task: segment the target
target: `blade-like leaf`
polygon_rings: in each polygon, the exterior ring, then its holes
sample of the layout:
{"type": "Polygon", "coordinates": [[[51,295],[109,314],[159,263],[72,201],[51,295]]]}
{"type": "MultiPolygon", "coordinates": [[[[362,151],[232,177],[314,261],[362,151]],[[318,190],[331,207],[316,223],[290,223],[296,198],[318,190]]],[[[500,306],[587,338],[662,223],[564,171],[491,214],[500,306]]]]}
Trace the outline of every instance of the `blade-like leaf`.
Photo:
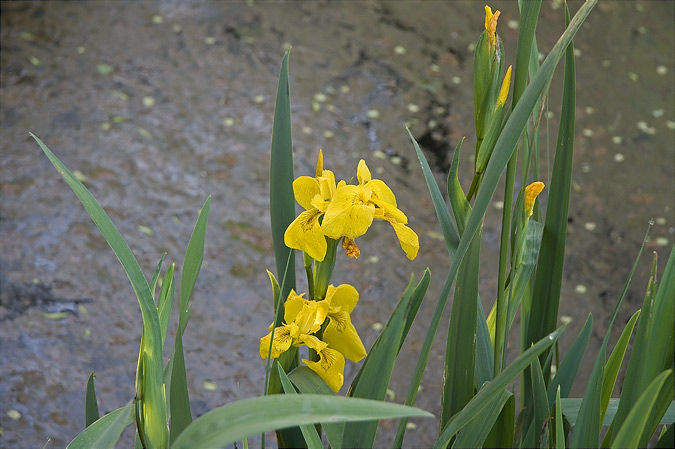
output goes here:
{"type": "Polygon", "coordinates": [[[182,268],[180,292],[180,305],[179,324],[180,334],[184,333],[189,317],[190,308],[189,301],[203,261],[204,248],[206,231],[211,201],[210,195],[205,201],[201,209],[187,247],[182,268]]]}
{"type": "MultiPolygon", "coordinates": [[[[304,424],[299,426],[303,436],[307,445],[307,449],[322,449],[323,447],[320,436],[313,424],[304,424]]],[[[276,363],[282,386],[285,394],[288,395],[296,395],[297,393],[280,364],[276,363]]]]}
{"type": "Polygon", "coordinates": [[[560,364],[553,379],[549,383],[547,392],[549,403],[553,400],[553,394],[560,385],[560,394],[564,399],[568,396],[573,384],[587,345],[589,340],[592,327],[592,315],[589,313],[586,323],[575,339],[573,343],[560,364]]]}
{"type": "Polygon", "coordinates": [[[146,411],[141,427],[153,446],[162,447],[166,445],[167,430],[165,400],[163,381],[163,370],[160,327],[158,313],[148,283],[128,245],[101,206],[86,188],[40,139],[31,133],[33,137],[59,173],[69,185],[87,211],[124,268],[138,299],[143,319],[143,334],[141,348],[141,358],[145,361],[143,365],[142,386],[137,382],[136,392],[138,399],[137,404],[146,411]]]}
{"type": "MultiPolygon", "coordinates": [[[[320,376],[306,366],[299,366],[289,373],[289,378],[301,393],[306,394],[322,394],[330,396],[335,396],[332,390],[320,376]]],[[[324,431],[332,449],[341,449],[345,423],[323,423],[322,427],[324,431]]]]}
{"type": "Polygon", "coordinates": [[[497,420],[503,408],[509,399],[513,398],[513,394],[503,389],[498,395],[494,396],[490,403],[479,412],[475,416],[458,434],[453,446],[457,448],[472,448],[483,447],[487,437],[497,420]]]}
{"type": "Polygon", "coordinates": [[[646,389],[642,392],[640,396],[619,429],[618,429],[610,447],[613,449],[625,448],[629,449],[639,447],[640,439],[644,429],[648,424],[650,413],[653,408],[660,390],[666,381],[672,385],[673,381],[673,371],[669,370],[662,373],[652,380],[646,389]]]}
{"type": "Polygon", "coordinates": [[[637,310],[632,316],[622,332],[605,366],[605,376],[602,393],[601,412],[601,419],[603,421],[619,371],[625,355],[629,340],[637,320],[640,314],[640,310],[637,310]]]}
{"type": "Polygon", "coordinates": [[[165,343],[172,309],[174,300],[175,286],[174,279],[175,263],[172,263],[165,274],[158,302],[158,313],[160,324],[160,329],[162,340],[162,348],[164,348],[165,343]]]}
{"type": "Polygon", "coordinates": [[[560,391],[560,386],[558,386],[556,390],[555,415],[555,445],[556,449],[565,449],[565,438],[564,425],[562,415],[562,409],[560,391]]]}
{"type": "Polygon", "coordinates": [[[171,370],[170,387],[168,392],[169,396],[169,404],[171,421],[170,432],[170,441],[175,441],[183,430],[192,422],[191,410],[189,400],[189,395],[187,387],[187,380],[182,340],[182,334],[177,332],[174,342],[174,346],[171,358],[172,367],[171,370]]]}
{"type": "Polygon", "coordinates": [[[554,332],[545,337],[525,351],[510,364],[492,381],[484,385],[481,389],[464,408],[461,412],[452,417],[439,436],[434,446],[436,448],[441,448],[446,447],[451,438],[470,421],[497,395],[537,357],[553,345],[566,326],[563,325],[554,332]]]}
{"type": "Polygon", "coordinates": [[[100,416],[98,408],[94,382],[95,376],[93,370],[88,379],[86,388],[85,407],[85,419],[86,427],[89,426],[100,418],[100,416]]]}
{"type": "MultiPolygon", "coordinates": [[[[577,421],[578,413],[582,402],[582,398],[561,398],[561,404],[563,413],[571,425],[575,425],[577,421]]],[[[620,398],[610,398],[603,423],[603,426],[607,427],[611,425],[619,408],[620,398]]],[[[671,401],[666,411],[661,418],[658,424],[663,425],[670,424],[675,422],[675,401],[671,401]]]]}
{"type": "Polygon", "coordinates": [[[66,449],[98,449],[115,448],[117,442],[123,430],[128,426],[134,422],[134,418],[133,401],[130,401],[126,406],[118,409],[107,414],[90,425],[69,443],[66,449]]]}
{"type": "Polygon", "coordinates": [[[354,398],[335,397],[320,395],[300,394],[302,395],[273,395],[240,400],[215,409],[194,420],[172,445],[172,449],[188,449],[198,447],[221,447],[255,434],[304,424],[348,421],[347,422],[401,417],[402,416],[434,416],[423,410],[392,403],[354,398]]]}
{"type": "Polygon", "coordinates": [[[271,226],[277,273],[283,287],[282,298],[286,298],[291,289],[295,289],[295,264],[291,263],[286,271],[286,263],[292,250],[284,244],[284,234],[288,226],[295,217],[295,203],[292,185],[294,176],[291,125],[289,74],[288,62],[289,58],[289,50],[285,53],[281,65],[276,100],[271,145],[270,168],[270,204],[271,226]],[[286,273],[285,279],[279,277],[286,273]]]}

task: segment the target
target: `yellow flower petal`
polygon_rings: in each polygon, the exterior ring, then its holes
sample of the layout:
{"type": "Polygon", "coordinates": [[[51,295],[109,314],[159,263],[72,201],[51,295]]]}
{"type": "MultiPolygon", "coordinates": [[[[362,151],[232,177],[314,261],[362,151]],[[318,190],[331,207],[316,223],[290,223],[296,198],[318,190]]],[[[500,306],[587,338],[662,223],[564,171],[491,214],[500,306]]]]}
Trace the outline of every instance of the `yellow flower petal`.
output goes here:
{"type": "Polygon", "coordinates": [[[364,358],[367,354],[364,346],[355,328],[350,320],[349,314],[345,312],[341,312],[336,314],[331,314],[329,323],[324,332],[323,339],[332,348],[343,354],[345,358],[357,362],[364,358]]]}
{"type": "Polygon", "coordinates": [[[307,176],[301,176],[293,181],[293,188],[295,199],[304,209],[308,210],[313,208],[312,204],[312,200],[316,195],[320,194],[320,187],[317,179],[307,176]]]}
{"type": "Polygon", "coordinates": [[[354,309],[357,303],[358,303],[359,295],[358,291],[351,285],[347,284],[342,284],[337,287],[330,285],[327,290],[325,300],[329,305],[329,313],[338,310],[344,311],[347,313],[351,313],[354,309]]]}
{"type": "Polygon", "coordinates": [[[499,107],[505,103],[508,96],[511,76],[512,67],[511,64],[508,68],[503,81],[498,98],[496,105],[499,107]]]}
{"type": "Polygon", "coordinates": [[[419,239],[416,233],[410,228],[403,224],[390,221],[391,224],[396,234],[402,249],[403,249],[407,257],[411,260],[415,259],[419,249],[419,239]]]}
{"type": "Polygon", "coordinates": [[[320,304],[320,302],[314,301],[303,300],[302,310],[297,315],[294,322],[298,326],[300,334],[311,334],[318,331],[325,320],[328,312],[328,306],[326,303],[320,304]]]}
{"type": "Polygon", "coordinates": [[[301,311],[304,304],[305,299],[301,295],[297,295],[295,291],[291,290],[284,304],[284,320],[287,324],[293,322],[301,311]]]}
{"type": "Polygon", "coordinates": [[[372,189],[374,199],[377,199],[387,203],[394,207],[398,206],[393,192],[383,181],[378,179],[375,179],[368,182],[368,186],[372,189]]]}
{"type": "Polygon", "coordinates": [[[317,161],[316,170],[316,175],[315,175],[317,178],[320,177],[323,171],[323,156],[322,151],[320,148],[317,161]]]}
{"type": "Polygon", "coordinates": [[[363,158],[359,162],[357,169],[357,179],[360,185],[364,185],[371,180],[371,174],[363,158]]]}
{"type": "Polygon", "coordinates": [[[304,359],[302,360],[308,367],[319,375],[330,387],[336,394],[339,391],[344,382],[344,374],[343,376],[345,362],[344,357],[340,352],[327,348],[319,352],[320,361],[315,362],[304,359]]]}
{"type": "Polygon", "coordinates": [[[407,224],[408,220],[406,215],[399,209],[389,203],[384,202],[374,198],[370,201],[378,207],[375,212],[375,218],[382,219],[389,221],[395,221],[402,224],[407,224]]]}
{"type": "Polygon", "coordinates": [[[319,222],[319,218],[322,213],[317,209],[312,208],[300,214],[289,226],[285,232],[284,237],[284,242],[288,247],[300,250],[306,253],[313,259],[319,261],[323,261],[327,250],[327,245],[324,233],[319,222]]]}
{"type": "MultiPolygon", "coordinates": [[[[292,341],[291,330],[290,326],[285,326],[285,325],[276,328],[274,332],[274,341],[272,345],[271,358],[276,359],[283,353],[290,348],[292,341]]],[[[259,350],[261,358],[267,359],[270,345],[271,333],[260,339],[260,348],[259,350]]]]}
{"type": "Polygon", "coordinates": [[[372,223],[375,212],[375,206],[368,203],[369,197],[369,189],[365,189],[361,186],[346,185],[337,189],[332,200],[325,213],[321,227],[325,235],[331,238],[336,239],[346,236],[353,239],[364,234],[372,223]]]}
{"type": "Polygon", "coordinates": [[[532,183],[526,187],[525,192],[525,201],[524,205],[528,219],[533,214],[533,210],[536,198],[543,190],[545,186],[543,182],[537,182],[532,183]]]}

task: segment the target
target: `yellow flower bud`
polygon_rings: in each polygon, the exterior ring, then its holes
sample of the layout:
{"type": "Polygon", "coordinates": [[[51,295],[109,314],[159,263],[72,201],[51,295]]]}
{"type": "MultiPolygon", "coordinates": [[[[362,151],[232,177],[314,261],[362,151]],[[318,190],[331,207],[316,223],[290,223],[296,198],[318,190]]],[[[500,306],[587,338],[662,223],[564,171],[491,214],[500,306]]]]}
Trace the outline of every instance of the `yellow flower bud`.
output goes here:
{"type": "Polygon", "coordinates": [[[318,159],[317,158],[316,172],[315,177],[318,178],[322,176],[323,172],[323,156],[322,151],[320,148],[318,159]]]}
{"type": "Polygon", "coordinates": [[[496,44],[496,31],[497,23],[500,13],[499,9],[493,13],[490,7],[486,5],[485,8],[485,28],[488,33],[489,37],[490,47],[493,48],[496,44]]]}
{"type": "Polygon", "coordinates": [[[496,102],[497,107],[501,106],[505,103],[508,96],[510,85],[512,67],[511,64],[508,68],[503,81],[498,98],[497,103],[496,102]]]}
{"type": "Polygon", "coordinates": [[[545,186],[543,182],[536,181],[532,183],[526,187],[525,192],[525,202],[524,206],[527,213],[527,218],[531,217],[533,213],[534,204],[537,197],[543,190],[545,186]]]}

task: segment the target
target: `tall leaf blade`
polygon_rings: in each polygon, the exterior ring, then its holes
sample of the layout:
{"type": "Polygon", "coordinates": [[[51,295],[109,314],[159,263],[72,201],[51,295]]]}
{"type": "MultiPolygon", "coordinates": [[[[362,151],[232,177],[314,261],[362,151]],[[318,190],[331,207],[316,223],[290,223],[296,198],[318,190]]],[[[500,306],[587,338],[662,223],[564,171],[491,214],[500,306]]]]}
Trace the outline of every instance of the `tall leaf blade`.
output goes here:
{"type": "Polygon", "coordinates": [[[281,65],[276,99],[271,146],[270,173],[270,205],[271,227],[277,272],[277,276],[284,287],[280,297],[286,298],[291,289],[295,289],[295,264],[291,263],[286,271],[286,263],[292,250],[284,244],[284,234],[288,226],[295,217],[295,203],[292,185],[294,176],[291,125],[290,94],[288,61],[289,57],[289,51],[285,52],[281,65]],[[286,273],[285,279],[280,278],[286,273]]]}
{"type": "Polygon", "coordinates": [[[86,427],[89,426],[100,418],[95,389],[95,385],[94,381],[95,377],[93,371],[89,376],[86,388],[85,407],[85,419],[86,427]]]}
{"type": "Polygon", "coordinates": [[[589,313],[586,323],[575,339],[559,366],[554,377],[549,383],[547,393],[549,403],[554,399],[553,395],[560,386],[560,396],[564,398],[568,396],[573,384],[587,345],[589,340],[592,327],[592,315],[589,313]]]}
{"type": "MultiPolygon", "coordinates": [[[[307,445],[307,449],[322,449],[323,447],[320,436],[313,424],[304,424],[299,426],[303,436],[307,445]]],[[[296,395],[297,393],[291,382],[286,374],[280,364],[276,363],[278,373],[280,378],[284,393],[288,395],[296,395]]]]}
{"type": "Polygon", "coordinates": [[[397,418],[403,416],[419,416],[432,417],[430,413],[416,408],[390,403],[356,398],[334,397],[323,395],[300,394],[302,395],[272,395],[240,400],[212,410],[193,421],[172,445],[172,449],[188,449],[196,447],[222,447],[247,437],[272,430],[313,423],[340,422],[345,421],[349,422],[378,419],[397,418]]]}
{"type": "Polygon", "coordinates": [[[89,426],[79,434],[68,444],[67,449],[114,449],[118,440],[123,430],[128,426],[134,422],[133,401],[130,401],[127,405],[107,414],[89,426]]]}
{"type": "Polygon", "coordinates": [[[128,245],[101,206],[86,188],[40,139],[31,133],[33,137],[59,173],[69,185],[87,211],[124,268],[138,299],[143,319],[143,333],[140,359],[144,360],[142,381],[144,385],[137,385],[137,402],[141,409],[145,410],[141,427],[152,445],[162,447],[166,445],[167,428],[165,399],[163,381],[163,370],[160,327],[158,313],[148,283],[128,245]]]}

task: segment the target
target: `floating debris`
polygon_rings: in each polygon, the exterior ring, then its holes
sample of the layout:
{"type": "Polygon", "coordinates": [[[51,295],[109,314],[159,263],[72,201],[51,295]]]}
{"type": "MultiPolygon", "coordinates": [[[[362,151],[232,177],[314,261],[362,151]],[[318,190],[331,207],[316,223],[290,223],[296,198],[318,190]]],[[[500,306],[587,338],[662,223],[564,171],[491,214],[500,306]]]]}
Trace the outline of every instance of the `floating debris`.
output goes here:
{"type": "Polygon", "coordinates": [[[451,77],[451,82],[458,85],[462,83],[462,78],[456,75],[451,77]]]}
{"type": "Polygon", "coordinates": [[[144,98],[143,96],[142,102],[145,107],[150,108],[155,106],[156,102],[155,98],[151,96],[145,96],[144,98]]]}
{"type": "Polygon", "coordinates": [[[137,130],[140,135],[146,138],[151,138],[153,137],[151,133],[146,129],[142,127],[137,127],[137,130]]]}
{"type": "Polygon", "coordinates": [[[28,59],[33,66],[38,67],[41,65],[41,60],[38,58],[32,55],[28,57],[28,59]]]}
{"type": "Polygon", "coordinates": [[[440,73],[441,71],[440,65],[433,63],[429,66],[429,70],[432,72],[436,73],[440,73]]]}
{"type": "Polygon", "coordinates": [[[418,105],[413,103],[409,103],[407,106],[408,111],[411,113],[415,113],[419,111],[420,109],[420,107],[418,105]]]}
{"type": "Polygon", "coordinates": [[[104,131],[109,131],[111,128],[111,124],[108,122],[104,122],[100,124],[100,129],[104,131]]]}
{"type": "Polygon", "coordinates": [[[586,137],[592,137],[594,134],[593,130],[589,128],[585,128],[582,132],[582,134],[586,137]]]}
{"type": "Polygon", "coordinates": [[[508,21],[507,22],[507,27],[513,30],[517,30],[519,25],[519,24],[518,20],[513,19],[508,21]]]}
{"type": "Polygon", "coordinates": [[[656,118],[660,118],[661,117],[665,114],[665,110],[661,108],[662,109],[656,109],[652,111],[652,116],[656,118]]]}
{"type": "Polygon", "coordinates": [[[36,40],[36,36],[33,34],[29,32],[21,32],[19,37],[27,41],[34,41],[36,40]]]}
{"type": "Polygon", "coordinates": [[[589,173],[591,170],[591,166],[589,163],[585,162],[581,164],[581,171],[584,173],[589,173]]]}
{"type": "Polygon", "coordinates": [[[618,163],[620,163],[624,161],[625,160],[625,156],[621,153],[616,153],[614,156],[614,161],[618,163]]]}
{"type": "Polygon", "coordinates": [[[224,126],[229,127],[233,126],[235,123],[235,119],[231,117],[227,117],[223,119],[223,122],[224,126]]]}
{"type": "Polygon", "coordinates": [[[595,230],[597,226],[595,222],[589,221],[584,224],[584,228],[589,231],[593,231],[595,230]]]}
{"type": "Polygon", "coordinates": [[[614,144],[621,144],[623,140],[621,136],[613,136],[612,139],[611,139],[614,144]]]}
{"type": "Polygon", "coordinates": [[[321,92],[317,92],[319,93],[315,93],[313,97],[315,101],[321,102],[325,102],[327,100],[327,96],[323,93],[321,92]]]}
{"type": "Polygon", "coordinates": [[[104,76],[107,75],[111,74],[114,70],[112,66],[106,63],[100,63],[96,65],[96,69],[99,74],[104,76]]]}
{"type": "Polygon", "coordinates": [[[366,114],[368,118],[372,119],[376,119],[380,117],[380,111],[377,109],[369,109],[366,114]]]}
{"type": "Polygon", "coordinates": [[[376,150],[372,153],[375,158],[382,159],[386,159],[387,157],[386,153],[380,150],[376,150]]]}
{"type": "Polygon", "coordinates": [[[152,22],[155,24],[161,24],[164,22],[164,18],[160,15],[154,15],[152,18],[152,22]]]}
{"type": "Polygon", "coordinates": [[[7,411],[7,415],[10,419],[15,420],[15,421],[20,419],[22,416],[20,412],[16,410],[12,409],[7,411]]]}
{"type": "Polygon", "coordinates": [[[497,201],[493,202],[493,207],[498,210],[502,210],[504,207],[504,201],[498,200],[500,201],[497,201]]]}
{"type": "Polygon", "coordinates": [[[202,382],[202,388],[207,391],[216,391],[218,387],[217,383],[209,380],[206,380],[202,382]]]}
{"type": "Polygon", "coordinates": [[[83,183],[87,182],[87,178],[84,173],[79,170],[75,170],[71,173],[82,183],[83,183]]]}
{"type": "Polygon", "coordinates": [[[342,85],[340,88],[340,92],[343,94],[348,94],[350,91],[350,87],[347,85],[342,85]]]}
{"type": "Polygon", "coordinates": [[[175,33],[180,33],[182,30],[182,26],[178,24],[174,24],[172,27],[172,31],[175,33]]]}
{"type": "Polygon", "coordinates": [[[334,137],[334,133],[331,131],[329,130],[325,130],[323,134],[324,138],[328,139],[332,139],[334,137]]]}
{"type": "Polygon", "coordinates": [[[110,92],[112,96],[119,99],[123,101],[128,101],[129,99],[129,95],[124,92],[117,90],[112,90],[110,92]]]}
{"type": "Polygon", "coordinates": [[[640,121],[636,123],[637,128],[639,129],[645,133],[650,135],[654,135],[656,133],[656,129],[654,127],[650,127],[647,123],[643,121],[640,121]]]}
{"type": "Polygon", "coordinates": [[[573,53],[574,51],[574,56],[577,57],[577,58],[582,56],[582,51],[578,48],[574,48],[573,53]]]}
{"type": "Polygon", "coordinates": [[[373,256],[369,256],[366,260],[367,263],[372,263],[374,264],[379,263],[379,257],[375,255],[371,255],[373,256]]]}
{"type": "Polygon", "coordinates": [[[417,429],[417,424],[413,423],[415,422],[408,421],[406,424],[406,430],[413,430],[417,429]]]}
{"type": "Polygon", "coordinates": [[[667,128],[672,130],[675,129],[675,121],[671,120],[669,120],[666,122],[666,126],[667,128]]]}
{"type": "Polygon", "coordinates": [[[390,400],[391,401],[395,400],[396,396],[396,395],[393,389],[387,388],[386,391],[386,399],[390,400]]]}
{"type": "Polygon", "coordinates": [[[629,72],[628,75],[629,79],[633,80],[631,81],[637,82],[639,79],[639,75],[633,72],[629,72]]]}
{"type": "Polygon", "coordinates": [[[85,53],[86,51],[86,47],[84,46],[78,46],[77,49],[77,53],[80,54],[80,55],[85,53]]]}
{"type": "Polygon", "coordinates": [[[88,310],[86,309],[84,305],[80,304],[78,304],[78,312],[83,315],[84,315],[88,314],[88,310]]]}
{"type": "Polygon", "coordinates": [[[601,64],[602,67],[607,68],[611,66],[612,64],[610,60],[608,59],[606,59],[602,61],[601,64]]]}
{"type": "Polygon", "coordinates": [[[664,237],[659,237],[657,238],[656,238],[655,242],[657,246],[663,246],[661,247],[669,246],[669,239],[664,237]]]}
{"type": "Polygon", "coordinates": [[[668,222],[667,221],[665,217],[658,217],[655,219],[655,223],[658,225],[664,225],[668,222]]]}
{"type": "Polygon", "coordinates": [[[265,100],[265,99],[264,95],[257,95],[253,98],[253,102],[259,104],[263,103],[265,100]]]}
{"type": "MultiPolygon", "coordinates": [[[[578,284],[574,289],[575,293],[580,294],[584,294],[587,292],[587,288],[586,286],[582,284],[578,284]]],[[[565,316],[561,317],[561,321],[565,318],[563,317],[565,316]]],[[[571,322],[571,317],[570,320],[571,322]]]]}
{"type": "Polygon", "coordinates": [[[214,45],[216,42],[216,38],[211,36],[208,36],[204,38],[204,43],[207,45],[214,45]]]}
{"type": "Polygon", "coordinates": [[[43,318],[51,320],[60,320],[66,318],[68,314],[65,312],[55,312],[53,313],[46,313],[42,314],[43,318]]]}
{"type": "Polygon", "coordinates": [[[668,73],[668,69],[667,67],[663,65],[659,65],[658,67],[657,65],[656,72],[657,74],[663,76],[667,74],[668,73]]]}
{"type": "Polygon", "coordinates": [[[406,51],[405,47],[399,45],[394,48],[394,53],[398,55],[403,55],[407,52],[406,51]]]}
{"type": "Polygon", "coordinates": [[[371,329],[377,332],[381,331],[383,328],[384,327],[382,323],[380,322],[376,322],[371,325],[371,329]]]}
{"type": "Polygon", "coordinates": [[[401,157],[397,156],[395,156],[391,158],[391,162],[395,165],[400,165],[402,161],[401,157]]]}
{"type": "Polygon", "coordinates": [[[586,114],[590,115],[594,113],[595,111],[595,109],[593,107],[589,106],[588,105],[585,109],[586,114]]]}
{"type": "Polygon", "coordinates": [[[142,225],[138,225],[137,228],[138,230],[144,234],[151,236],[154,235],[154,231],[150,228],[146,226],[142,225]]]}

